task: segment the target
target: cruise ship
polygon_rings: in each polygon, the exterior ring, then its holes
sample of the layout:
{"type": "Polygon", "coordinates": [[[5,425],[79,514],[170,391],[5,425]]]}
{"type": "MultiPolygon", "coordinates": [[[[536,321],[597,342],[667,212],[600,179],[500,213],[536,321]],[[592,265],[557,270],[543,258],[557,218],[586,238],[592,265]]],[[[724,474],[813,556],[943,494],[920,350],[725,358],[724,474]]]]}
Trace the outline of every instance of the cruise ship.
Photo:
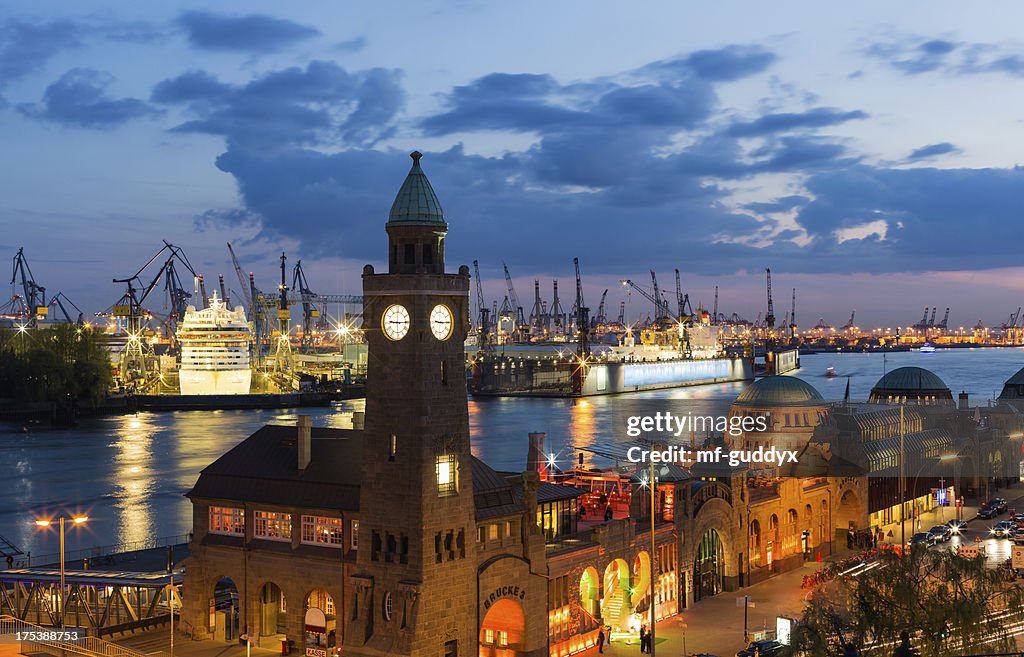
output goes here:
{"type": "Polygon", "coordinates": [[[187,308],[184,318],[177,332],[177,338],[181,347],[181,364],[179,372],[180,390],[182,395],[218,395],[249,394],[251,381],[250,354],[251,332],[243,308],[239,305],[233,311],[227,308],[215,291],[206,309],[198,310],[191,306],[187,308]]]}

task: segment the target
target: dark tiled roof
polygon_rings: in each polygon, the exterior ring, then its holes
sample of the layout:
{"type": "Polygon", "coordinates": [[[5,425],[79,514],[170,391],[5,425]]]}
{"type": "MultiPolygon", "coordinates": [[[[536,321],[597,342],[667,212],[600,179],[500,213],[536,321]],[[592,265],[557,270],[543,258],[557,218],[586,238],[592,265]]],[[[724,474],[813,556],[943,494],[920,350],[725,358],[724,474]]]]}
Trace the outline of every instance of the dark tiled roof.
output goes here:
{"type": "MultiPolygon", "coordinates": [[[[359,512],[363,431],[322,428],[312,428],[311,462],[303,473],[297,470],[297,429],[293,426],[266,425],[237,445],[204,469],[187,497],[238,501],[292,507],[334,509],[345,512],[359,512]]],[[[480,460],[472,457],[472,475],[477,518],[481,519],[520,513],[523,506],[508,481],[480,460]]]]}
{"type": "Polygon", "coordinates": [[[361,432],[341,429],[312,428],[311,462],[303,473],[297,470],[297,429],[293,426],[266,425],[237,445],[204,469],[189,496],[311,508],[336,509],[342,511],[358,511],[362,453],[361,432]]]}

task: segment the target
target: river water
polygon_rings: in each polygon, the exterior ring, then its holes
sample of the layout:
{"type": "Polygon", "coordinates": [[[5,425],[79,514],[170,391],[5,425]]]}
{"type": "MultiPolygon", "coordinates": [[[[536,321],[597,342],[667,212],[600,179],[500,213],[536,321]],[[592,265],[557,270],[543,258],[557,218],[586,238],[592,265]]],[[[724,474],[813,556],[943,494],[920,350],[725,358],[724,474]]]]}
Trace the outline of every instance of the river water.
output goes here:
{"type": "MultiPolygon", "coordinates": [[[[67,550],[126,544],[187,533],[191,527],[191,508],[185,496],[204,467],[266,423],[295,424],[296,411],[188,411],[129,415],[89,419],[70,429],[36,430],[0,423],[0,535],[35,558],[58,551],[55,531],[36,528],[34,518],[86,513],[90,521],[67,531],[67,550]]],[[[623,439],[627,417],[667,410],[677,414],[723,414],[746,384],[721,384],[578,400],[510,398],[469,399],[473,453],[497,469],[520,470],[525,464],[528,431],[547,431],[549,448],[566,467],[575,460],[577,447],[623,439]]],[[[802,357],[802,369],[794,374],[814,385],[826,399],[842,399],[848,379],[852,400],[863,400],[883,372],[904,365],[920,365],[938,374],[954,392],[968,391],[973,405],[998,396],[1002,383],[1024,365],[1024,349],[944,349],[932,354],[816,354],[802,357]],[[832,379],[824,375],[829,365],[838,375],[832,379]]],[[[304,410],[317,426],[349,427],[353,410],[362,410],[361,400],[334,407],[304,410]]]]}

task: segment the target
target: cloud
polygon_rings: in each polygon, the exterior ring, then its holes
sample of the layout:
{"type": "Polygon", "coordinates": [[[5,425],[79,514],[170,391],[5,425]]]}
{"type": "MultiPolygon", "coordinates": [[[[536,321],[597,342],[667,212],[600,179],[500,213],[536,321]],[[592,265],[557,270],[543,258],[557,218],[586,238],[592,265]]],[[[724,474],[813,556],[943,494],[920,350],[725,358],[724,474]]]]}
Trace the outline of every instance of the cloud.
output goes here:
{"type": "Polygon", "coordinates": [[[894,38],[888,41],[873,43],[864,49],[865,54],[882,61],[903,74],[914,75],[937,72],[953,75],[1001,74],[1017,77],[1024,76],[1024,56],[1015,45],[974,42],[956,42],[942,39],[906,36],[894,38]]]}
{"type": "Polygon", "coordinates": [[[728,127],[728,134],[739,137],[763,136],[772,133],[808,129],[814,129],[841,124],[853,120],[867,119],[869,115],[861,110],[845,111],[829,107],[819,107],[798,113],[777,113],[764,115],[752,121],[735,123],[728,127]]]}
{"type": "Polygon", "coordinates": [[[186,11],[179,16],[176,22],[184,30],[191,45],[204,50],[254,53],[273,52],[319,35],[320,31],[315,28],[290,21],[260,14],[237,15],[221,14],[203,11],[186,11]]]}
{"type": "Polygon", "coordinates": [[[175,132],[223,135],[232,147],[268,149],[296,146],[368,146],[392,134],[395,117],[404,104],[405,94],[400,82],[400,71],[377,68],[352,73],[331,62],[312,61],[305,68],[295,67],[269,72],[241,85],[226,84],[205,71],[191,71],[159,83],[154,88],[150,100],[161,104],[182,106],[192,118],[173,128],[175,132]]]}
{"type": "Polygon", "coordinates": [[[777,55],[759,46],[730,45],[722,48],[696,51],[686,56],[655,62],[644,68],[649,72],[663,71],[669,72],[674,76],[686,74],[711,82],[731,82],[763,72],[778,60],[777,55]]]}
{"type": "Polygon", "coordinates": [[[354,53],[363,50],[367,44],[367,40],[361,36],[346,40],[338,43],[333,46],[333,50],[344,53],[354,53]]]}
{"type": "Polygon", "coordinates": [[[942,142],[924,146],[914,150],[906,157],[907,161],[914,161],[926,159],[948,154],[960,153],[963,151],[950,142],[942,142]]]}
{"type": "Polygon", "coordinates": [[[96,129],[109,129],[135,119],[157,116],[161,112],[142,100],[131,98],[114,99],[106,96],[106,89],[115,79],[109,74],[86,68],[75,68],[67,72],[45,90],[41,104],[20,104],[17,109],[24,115],[40,120],[68,126],[96,129]]]}
{"type": "Polygon", "coordinates": [[[31,22],[15,19],[8,19],[0,24],[0,88],[31,73],[40,71],[53,56],[64,50],[79,47],[84,27],[74,21],[63,19],[44,22],[31,22]]]}

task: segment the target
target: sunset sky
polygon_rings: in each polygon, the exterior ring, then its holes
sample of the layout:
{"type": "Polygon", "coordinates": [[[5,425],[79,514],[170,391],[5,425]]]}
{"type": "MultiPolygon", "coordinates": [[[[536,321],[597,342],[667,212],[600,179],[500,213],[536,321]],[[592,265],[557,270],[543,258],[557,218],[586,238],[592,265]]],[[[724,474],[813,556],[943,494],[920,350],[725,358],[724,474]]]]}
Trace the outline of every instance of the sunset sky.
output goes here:
{"type": "MultiPolygon", "coordinates": [[[[0,253],[9,258],[23,245],[38,282],[91,312],[108,308],[124,291],[110,280],[132,275],[165,240],[180,246],[209,281],[221,273],[237,289],[224,243],[230,240],[261,288],[273,289],[280,251],[301,260],[316,293],[359,293],[362,264],[383,262],[387,212],[417,150],[447,214],[449,269],[479,259],[487,297],[504,296],[501,262],[507,262],[528,313],[536,277],[546,298],[557,276],[569,307],[573,257],[580,257],[592,310],[605,287],[614,308],[625,298],[619,278],[673,284],[677,267],[693,300],[711,306],[714,286],[720,285],[720,309],[753,319],[764,306],[763,269],[771,266],[780,321],[796,286],[798,323],[844,323],[854,308],[861,326],[913,324],[926,306],[951,307],[950,325],[999,324],[1024,301],[1024,171],[1017,166],[1024,148],[1024,41],[1018,32],[1024,13],[1019,3],[903,2],[513,2],[99,3],[11,2],[0,5],[0,137],[4,164],[0,184],[0,253]]],[[[647,304],[633,293],[628,313],[646,316],[647,304]]]]}

